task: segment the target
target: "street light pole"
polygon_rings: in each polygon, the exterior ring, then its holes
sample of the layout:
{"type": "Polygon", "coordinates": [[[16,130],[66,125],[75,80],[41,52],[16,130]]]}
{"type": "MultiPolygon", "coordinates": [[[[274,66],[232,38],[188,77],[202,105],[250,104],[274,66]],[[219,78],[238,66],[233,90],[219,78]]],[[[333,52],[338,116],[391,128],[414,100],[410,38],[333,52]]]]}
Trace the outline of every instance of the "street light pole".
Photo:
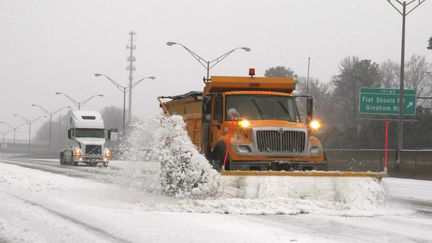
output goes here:
{"type": "Polygon", "coordinates": [[[310,64],[310,57],[308,57],[308,69],[307,73],[306,88],[306,93],[309,94],[309,80],[310,64]]]}
{"type": "MultiPolygon", "coordinates": [[[[13,153],[15,156],[16,152],[16,130],[27,123],[24,123],[20,124],[20,125],[16,127],[12,127],[13,128],[13,153]]],[[[4,124],[8,124],[6,123],[4,122],[4,124]]],[[[10,125],[7,126],[10,126],[11,127],[10,125]]]]}
{"type": "MultiPolygon", "coordinates": [[[[5,143],[5,135],[10,132],[12,131],[10,129],[9,131],[3,132],[2,135],[3,138],[2,143],[2,148],[5,149],[6,148],[5,143]]],[[[3,150],[2,156],[4,159],[4,153],[5,153],[3,150]]]]}
{"type": "MultiPolygon", "coordinates": [[[[131,92],[131,89],[138,85],[141,82],[145,79],[153,79],[157,78],[153,76],[147,77],[145,77],[133,83],[128,86],[124,86],[115,81],[106,75],[98,73],[93,74],[97,77],[103,76],[104,77],[107,79],[117,88],[123,93],[123,122],[122,120],[123,132],[124,132],[126,128],[126,108],[125,110],[126,102],[126,96],[127,92],[131,92]]],[[[131,113],[131,111],[128,112],[131,113]]]]}
{"type": "Polygon", "coordinates": [[[400,75],[399,100],[399,116],[398,133],[398,137],[397,144],[398,144],[396,157],[395,170],[399,170],[400,165],[401,161],[401,152],[403,148],[403,120],[404,108],[403,104],[404,92],[404,74],[405,66],[404,68],[405,62],[405,30],[406,16],[410,13],[420,5],[427,0],[417,0],[419,1],[413,0],[409,1],[408,3],[404,1],[402,2],[399,0],[395,0],[398,4],[402,6],[402,11],[397,8],[393,3],[392,0],[387,0],[391,5],[398,13],[402,15],[402,30],[401,53],[400,75]],[[414,2],[417,2],[417,4],[407,12],[407,7],[414,2]]]}
{"type": "MultiPolygon", "coordinates": [[[[29,132],[28,147],[28,152],[30,155],[31,143],[31,121],[27,119],[22,116],[17,114],[13,114],[14,116],[19,117],[26,122],[23,124],[28,124],[29,126],[29,132]]],[[[15,137],[15,133],[14,136],[15,137]]],[[[15,138],[13,139],[15,140],[15,138]]]]}
{"type": "Polygon", "coordinates": [[[29,131],[28,148],[28,152],[30,155],[31,149],[31,126],[32,122],[34,122],[40,119],[41,118],[45,118],[48,116],[41,116],[36,118],[32,120],[29,120],[18,114],[14,114],[14,116],[20,117],[20,118],[26,122],[26,123],[23,124],[28,124],[29,126],[29,131]]]}
{"type": "MultiPolygon", "coordinates": [[[[8,130],[10,131],[3,132],[2,135],[3,137],[2,146],[5,147],[5,135],[13,130],[8,130]]],[[[14,127],[9,124],[10,123],[0,121],[0,124],[4,124],[10,128],[10,129],[14,129],[14,127]]],[[[4,153],[3,151],[2,157],[4,158],[4,153]]]]}
{"type": "Polygon", "coordinates": [[[13,135],[14,133],[13,138],[13,155],[17,154],[16,153],[16,130],[17,128],[12,129],[14,130],[13,135]]]}
{"type": "Polygon", "coordinates": [[[95,97],[102,97],[105,95],[101,94],[97,94],[90,97],[83,101],[79,102],[68,95],[62,92],[57,92],[54,94],[59,95],[63,95],[67,98],[77,107],[79,111],[82,105],[83,106],[88,102],[95,97]]]}
{"type": "Polygon", "coordinates": [[[210,69],[212,68],[236,50],[241,49],[247,52],[251,51],[251,49],[247,47],[239,47],[235,48],[220,56],[211,61],[207,60],[204,59],[194,52],[182,44],[181,43],[173,42],[167,42],[166,44],[169,46],[176,45],[180,45],[206,69],[206,78],[204,79],[204,83],[206,83],[210,81],[210,69]]]}
{"type": "Polygon", "coordinates": [[[46,109],[41,106],[36,104],[32,104],[33,107],[38,107],[48,115],[50,119],[49,128],[49,138],[48,147],[48,151],[51,151],[52,137],[52,119],[53,115],[54,115],[64,109],[67,108],[71,109],[71,107],[70,106],[66,106],[62,107],[57,110],[53,112],[50,112],[46,109]]]}

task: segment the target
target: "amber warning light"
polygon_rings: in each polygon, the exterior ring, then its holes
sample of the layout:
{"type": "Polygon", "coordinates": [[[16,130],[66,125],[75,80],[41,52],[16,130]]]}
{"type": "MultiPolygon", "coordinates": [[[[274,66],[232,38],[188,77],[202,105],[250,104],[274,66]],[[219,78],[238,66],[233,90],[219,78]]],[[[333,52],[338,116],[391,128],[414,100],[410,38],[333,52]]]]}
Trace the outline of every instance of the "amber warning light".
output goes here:
{"type": "Polygon", "coordinates": [[[251,77],[255,76],[255,68],[249,68],[249,76],[251,77]]]}

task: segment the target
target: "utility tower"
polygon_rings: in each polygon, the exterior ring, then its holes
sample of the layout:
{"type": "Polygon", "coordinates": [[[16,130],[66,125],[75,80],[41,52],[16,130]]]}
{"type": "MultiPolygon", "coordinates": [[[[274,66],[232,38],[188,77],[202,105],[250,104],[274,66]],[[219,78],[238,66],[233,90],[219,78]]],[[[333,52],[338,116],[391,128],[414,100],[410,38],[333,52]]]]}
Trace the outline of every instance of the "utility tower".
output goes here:
{"type": "Polygon", "coordinates": [[[136,59],[133,55],[133,50],[137,48],[136,47],[134,44],[134,35],[136,35],[137,34],[133,31],[131,31],[129,32],[130,38],[130,43],[127,47],[130,51],[130,53],[128,59],[127,58],[129,65],[128,63],[127,69],[129,72],[129,101],[128,124],[130,124],[132,115],[132,87],[133,77],[133,73],[135,70],[134,61],[135,63],[136,59]]]}

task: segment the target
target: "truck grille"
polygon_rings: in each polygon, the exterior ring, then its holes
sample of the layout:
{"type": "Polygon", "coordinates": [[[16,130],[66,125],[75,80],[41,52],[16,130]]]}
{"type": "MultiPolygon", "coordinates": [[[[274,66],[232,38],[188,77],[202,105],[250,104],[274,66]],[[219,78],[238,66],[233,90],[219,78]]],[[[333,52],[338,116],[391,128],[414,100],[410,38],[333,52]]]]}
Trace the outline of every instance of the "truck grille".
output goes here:
{"type": "Polygon", "coordinates": [[[101,154],[101,145],[86,145],[85,149],[85,153],[88,154],[101,154]]]}
{"type": "Polygon", "coordinates": [[[304,151],[305,147],[305,131],[288,131],[266,130],[262,130],[260,131],[256,131],[257,144],[259,152],[293,152],[300,153],[304,151]]]}

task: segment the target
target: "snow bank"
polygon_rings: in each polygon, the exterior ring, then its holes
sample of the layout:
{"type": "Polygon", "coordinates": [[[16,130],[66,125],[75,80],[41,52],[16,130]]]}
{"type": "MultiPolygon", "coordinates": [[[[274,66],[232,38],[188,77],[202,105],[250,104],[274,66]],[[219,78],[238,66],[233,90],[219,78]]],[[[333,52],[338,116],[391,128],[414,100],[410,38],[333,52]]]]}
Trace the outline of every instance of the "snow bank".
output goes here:
{"type": "Polygon", "coordinates": [[[159,204],[149,206],[150,210],[220,213],[253,214],[286,214],[317,213],[351,215],[367,215],[385,204],[386,198],[383,186],[372,178],[346,177],[299,177],[277,176],[221,176],[212,168],[207,160],[197,151],[187,135],[184,122],[182,116],[174,116],[168,117],[162,115],[145,122],[136,123],[127,140],[126,160],[142,161],[130,164],[133,168],[128,171],[129,175],[123,177],[130,181],[139,180],[141,175],[145,183],[141,186],[148,185],[160,191],[184,200],[180,200],[176,205],[169,205],[159,204]],[[157,177],[149,177],[149,171],[141,168],[135,164],[145,165],[150,163],[155,162],[161,166],[153,172],[157,177]],[[156,183],[160,187],[154,187],[156,183]]]}
{"type": "Polygon", "coordinates": [[[208,162],[196,149],[193,145],[188,136],[185,128],[185,124],[181,116],[172,116],[168,117],[162,115],[147,122],[136,123],[127,140],[127,151],[125,155],[128,160],[153,160],[160,163],[160,182],[162,191],[180,198],[190,197],[197,198],[204,198],[215,194],[220,183],[219,174],[212,168],[208,162]]]}

